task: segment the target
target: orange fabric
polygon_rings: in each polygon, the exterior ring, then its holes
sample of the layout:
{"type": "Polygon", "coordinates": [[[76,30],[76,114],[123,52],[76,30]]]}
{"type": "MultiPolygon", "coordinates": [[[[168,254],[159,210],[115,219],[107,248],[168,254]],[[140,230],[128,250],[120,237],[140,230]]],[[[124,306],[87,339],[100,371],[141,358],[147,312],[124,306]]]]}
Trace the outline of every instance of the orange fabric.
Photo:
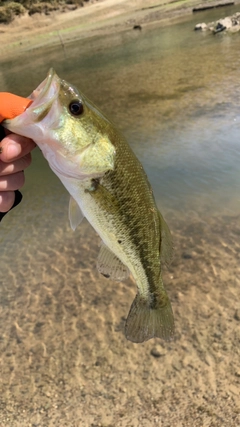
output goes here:
{"type": "Polygon", "coordinates": [[[10,93],[4,92],[0,92],[0,123],[5,119],[11,119],[19,115],[25,111],[26,109],[32,102],[30,99],[21,97],[10,93]]]}

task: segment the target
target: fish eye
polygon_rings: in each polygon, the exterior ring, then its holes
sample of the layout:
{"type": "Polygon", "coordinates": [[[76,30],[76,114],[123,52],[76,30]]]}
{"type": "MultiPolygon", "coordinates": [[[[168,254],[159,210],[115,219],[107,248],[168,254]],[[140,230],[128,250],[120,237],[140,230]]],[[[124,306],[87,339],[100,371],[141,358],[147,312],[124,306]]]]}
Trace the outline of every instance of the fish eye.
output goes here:
{"type": "Polygon", "coordinates": [[[81,101],[79,100],[73,100],[69,105],[69,109],[70,113],[74,116],[78,116],[82,114],[83,112],[83,105],[81,101]]]}

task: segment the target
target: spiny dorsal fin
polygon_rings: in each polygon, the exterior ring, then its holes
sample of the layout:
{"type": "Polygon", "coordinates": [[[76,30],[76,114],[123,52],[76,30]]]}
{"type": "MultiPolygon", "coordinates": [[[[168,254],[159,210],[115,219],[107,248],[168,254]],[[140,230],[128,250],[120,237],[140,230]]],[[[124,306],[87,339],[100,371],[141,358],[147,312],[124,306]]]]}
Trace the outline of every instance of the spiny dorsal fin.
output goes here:
{"type": "Polygon", "coordinates": [[[69,205],[69,216],[70,226],[74,232],[77,227],[82,221],[84,217],[84,216],[79,206],[75,200],[72,196],[70,196],[69,205]]]}
{"type": "Polygon", "coordinates": [[[102,241],[100,250],[97,261],[97,267],[99,272],[104,276],[111,279],[119,281],[125,280],[129,275],[130,274],[129,270],[119,259],[102,241]]]}

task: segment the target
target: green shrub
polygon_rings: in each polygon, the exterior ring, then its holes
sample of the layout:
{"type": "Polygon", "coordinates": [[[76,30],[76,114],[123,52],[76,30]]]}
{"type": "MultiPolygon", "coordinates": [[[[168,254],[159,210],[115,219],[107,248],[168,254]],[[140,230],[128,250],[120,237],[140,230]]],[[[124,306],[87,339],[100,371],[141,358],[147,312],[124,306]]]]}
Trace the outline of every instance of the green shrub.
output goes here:
{"type": "Polygon", "coordinates": [[[28,12],[30,16],[36,13],[43,13],[47,14],[52,11],[55,11],[59,9],[59,6],[57,2],[51,4],[51,3],[46,2],[42,1],[43,2],[36,3],[29,7],[29,11],[28,12]]]}
{"type": "Polygon", "coordinates": [[[0,23],[4,23],[5,24],[9,23],[14,19],[14,15],[12,15],[11,11],[7,11],[9,10],[4,6],[0,6],[0,23]]]}
{"type": "Polygon", "coordinates": [[[64,9],[64,5],[76,5],[76,7],[84,6],[84,2],[88,2],[90,0],[47,0],[49,1],[43,0],[17,0],[13,1],[5,0],[0,0],[0,23],[5,23],[5,24],[9,23],[13,20],[16,15],[23,15],[27,10],[30,16],[36,13],[43,13],[48,14],[52,11],[57,10],[61,8],[64,9]]]}
{"type": "Polygon", "coordinates": [[[26,12],[26,8],[21,4],[17,2],[13,1],[6,4],[7,9],[11,11],[13,14],[18,15],[22,15],[26,12]]]}
{"type": "Polygon", "coordinates": [[[0,23],[5,23],[5,24],[9,23],[13,20],[16,15],[23,15],[26,11],[25,7],[23,5],[16,2],[7,2],[4,6],[0,6],[0,23]]]}

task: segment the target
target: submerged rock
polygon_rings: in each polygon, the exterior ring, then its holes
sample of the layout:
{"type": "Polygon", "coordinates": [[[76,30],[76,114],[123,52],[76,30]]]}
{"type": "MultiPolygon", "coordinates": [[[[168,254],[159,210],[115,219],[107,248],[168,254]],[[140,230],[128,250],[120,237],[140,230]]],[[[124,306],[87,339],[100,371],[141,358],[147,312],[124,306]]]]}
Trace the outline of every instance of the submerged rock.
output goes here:
{"type": "Polygon", "coordinates": [[[134,25],[133,28],[135,30],[140,30],[141,32],[142,28],[141,25],[134,25]]]}

